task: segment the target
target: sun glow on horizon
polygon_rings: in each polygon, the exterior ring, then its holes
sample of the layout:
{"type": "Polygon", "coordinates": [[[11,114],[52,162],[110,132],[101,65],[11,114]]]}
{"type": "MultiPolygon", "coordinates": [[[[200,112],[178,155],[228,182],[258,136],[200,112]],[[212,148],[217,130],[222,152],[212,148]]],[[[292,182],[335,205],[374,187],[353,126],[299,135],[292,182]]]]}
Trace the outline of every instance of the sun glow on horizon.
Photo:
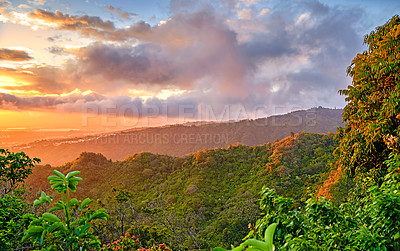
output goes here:
{"type": "MultiPolygon", "coordinates": [[[[344,72],[355,53],[363,50],[361,34],[370,30],[363,22],[363,18],[356,7],[343,0],[334,1],[322,0],[310,3],[294,0],[281,5],[278,0],[264,1],[242,0],[233,5],[226,5],[221,2],[201,1],[189,6],[180,1],[114,1],[106,8],[100,2],[92,1],[69,1],[67,5],[57,1],[19,1],[0,2],[0,107],[2,124],[10,123],[12,127],[23,127],[80,128],[85,126],[85,116],[92,128],[151,126],[178,121],[185,109],[190,107],[192,116],[197,115],[200,105],[207,104],[217,112],[223,111],[228,106],[240,113],[241,107],[250,113],[257,113],[257,107],[301,107],[305,108],[343,106],[345,102],[336,91],[346,87],[351,82],[344,72]],[[287,8],[281,8],[286,4],[293,9],[291,15],[287,15],[287,8]],[[321,5],[326,11],[320,13],[321,5]]],[[[385,11],[378,5],[373,6],[381,11],[380,19],[390,18],[398,7],[393,1],[385,11]]],[[[364,13],[371,18],[371,24],[379,24],[374,16],[364,13]]],[[[362,7],[368,9],[367,4],[362,7]]]]}

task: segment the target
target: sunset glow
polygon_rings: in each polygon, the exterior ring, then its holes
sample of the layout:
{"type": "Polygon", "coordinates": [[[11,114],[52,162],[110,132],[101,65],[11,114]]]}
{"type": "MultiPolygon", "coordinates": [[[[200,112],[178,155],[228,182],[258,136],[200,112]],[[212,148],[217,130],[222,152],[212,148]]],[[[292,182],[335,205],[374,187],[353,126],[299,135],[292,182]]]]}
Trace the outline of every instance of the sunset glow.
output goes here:
{"type": "Polygon", "coordinates": [[[361,37],[377,25],[387,21],[399,8],[397,1],[346,1],[256,1],[236,0],[229,3],[225,1],[196,1],[190,4],[186,1],[114,1],[112,6],[105,1],[72,1],[65,4],[58,1],[4,1],[0,3],[0,109],[1,127],[98,129],[103,130],[159,125],[197,120],[213,120],[203,114],[205,104],[215,114],[222,114],[227,107],[232,107],[229,119],[237,119],[244,109],[248,118],[260,117],[278,113],[278,109],[288,111],[316,106],[343,107],[344,103],[337,91],[347,86],[351,81],[346,75],[346,68],[355,54],[364,50],[361,37]],[[91,123],[82,122],[82,118],[89,115],[91,123]],[[115,123],[103,122],[111,117],[117,119],[115,123]]]}

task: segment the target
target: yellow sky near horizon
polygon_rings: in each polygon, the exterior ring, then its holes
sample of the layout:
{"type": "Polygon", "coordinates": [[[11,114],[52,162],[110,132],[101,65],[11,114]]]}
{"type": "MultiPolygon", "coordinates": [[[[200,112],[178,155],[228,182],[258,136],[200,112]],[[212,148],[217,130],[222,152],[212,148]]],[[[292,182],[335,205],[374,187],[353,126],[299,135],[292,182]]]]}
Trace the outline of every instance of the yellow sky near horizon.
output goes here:
{"type": "Polygon", "coordinates": [[[20,111],[4,110],[0,110],[0,114],[1,122],[0,126],[2,129],[11,128],[41,129],[42,128],[60,128],[85,129],[82,126],[82,114],[65,113],[61,113],[45,111],[20,111]]]}
{"type": "Polygon", "coordinates": [[[145,117],[141,118],[136,118],[117,116],[112,114],[106,115],[85,114],[79,113],[69,113],[53,111],[26,111],[0,110],[0,130],[15,128],[20,128],[29,130],[46,129],[73,129],[87,131],[115,131],[138,127],[161,126],[161,125],[188,122],[187,120],[181,121],[177,118],[156,117],[152,118],[145,117]]]}

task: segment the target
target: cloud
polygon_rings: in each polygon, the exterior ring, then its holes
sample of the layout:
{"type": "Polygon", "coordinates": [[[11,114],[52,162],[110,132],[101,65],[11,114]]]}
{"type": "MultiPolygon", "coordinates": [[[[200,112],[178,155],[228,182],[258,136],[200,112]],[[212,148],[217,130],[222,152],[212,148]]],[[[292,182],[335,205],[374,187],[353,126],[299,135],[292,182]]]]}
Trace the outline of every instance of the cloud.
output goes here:
{"type": "Polygon", "coordinates": [[[46,2],[46,0],[31,0],[27,2],[34,5],[44,5],[46,2]]]}
{"type": "MultiPolygon", "coordinates": [[[[116,45],[98,42],[76,51],[76,62],[70,62],[68,69],[73,72],[79,71],[82,76],[98,76],[106,81],[96,83],[96,86],[90,86],[93,90],[104,91],[142,84],[156,85],[162,87],[173,85],[181,89],[190,89],[203,84],[201,82],[205,77],[214,83],[214,89],[236,96],[245,96],[247,88],[246,77],[247,71],[252,70],[252,64],[246,61],[236,38],[236,34],[229,30],[227,26],[216,17],[214,12],[203,10],[188,16],[177,16],[163,25],[152,27],[146,27],[143,32],[135,31],[135,37],[139,37],[143,43],[134,46],[128,45],[116,45]],[[231,88],[233,84],[236,88],[231,88]]],[[[132,31],[130,27],[127,32],[132,31]]]]}
{"type": "Polygon", "coordinates": [[[260,1],[258,0],[241,0],[240,3],[241,1],[244,5],[249,6],[255,5],[260,1]]]}
{"type": "Polygon", "coordinates": [[[50,24],[54,24],[57,29],[64,30],[73,30],[80,31],[86,29],[98,29],[106,31],[110,31],[115,29],[113,23],[109,21],[104,21],[98,17],[90,17],[86,15],[80,16],[71,16],[67,14],[63,14],[63,13],[59,11],[51,12],[39,9],[35,9],[34,11],[28,14],[29,18],[40,20],[50,24]]]}
{"type": "Polygon", "coordinates": [[[21,4],[17,6],[19,7],[18,8],[25,9],[29,9],[32,7],[26,4],[21,4]]]}
{"type": "Polygon", "coordinates": [[[259,12],[258,16],[262,16],[267,14],[267,13],[271,12],[271,9],[269,8],[262,8],[259,12]]]}
{"type": "Polygon", "coordinates": [[[40,9],[36,9],[29,13],[23,13],[0,11],[3,16],[2,18],[7,21],[31,26],[36,29],[39,27],[58,30],[73,31],[84,37],[98,39],[104,41],[129,42],[129,41],[136,42],[136,38],[144,39],[151,26],[141,21],[135,23],[127,29],[117,29],[112,21],[103,21],[100,17],[84,15],[80,16],[74,16],[62,13],[63,12],[57,10],[54,12],[47,11],[40,9]]]}
{"type": "Polygon", "coordinates": [[[112,6],[108,5],[109,6],[105,6],[104,8],[109,11],[116,14],[121,18],[126,20],[130,20],[133,17],[137,17],[137,14],[126,12],[118,8],[116,8],[112,6]]]}
{"type": "Polygon", "coordinates": [[[244,8],[238,12],[238,16],[240,20],[241,19],[249,20],[254,18],[254,13],[252,9],[250,8],[244,8]]]}
{"type": "Polygon", "coordinates": [[[9,94],[4,93],[0,93],[0,108],[4,109],[17,110],[23,110],[46,109],[55,109],[60,106],[67,104],[75,103],[80,102],[89,102],[98,101],[104,99],[104,97],[100,95],[94,93],[86,95],[81,95],[81,93],[74,92],[69,95],[63,96],[49,96],[45,97],[41,96],[35,96],[31,97],[23,96],[17,96],[9,94]]]}
{"type": "MultiPolygon", "coordinates": [[[[164,53],[160,47],[149,44],[142,44],[135,47],[129,46],[118,46],[108,45],[101,43],[96,43],[91,46],[82,48],[76,52],[77,62],[71,62],[70,68],[73,72],[80,71],[82,75],[93,76],[99,75],[108,82],[107,85],[118,80],[124,80],[129,82],[133,85],[141,83],[160,84],[165,83],[172,79],[173,70],[169,67],[168,62],[164,53]]],[[[118,86],[110,86],[110,88],[118,88],[118,86]]]]}
{"type": "Polygon", "coordinates": [[[30,60],[33,58],[26,52],[21,50],[17,50],[4,48],[0,48],[0,60],[11,61],[25,61],[30,60]]]}
{"type": "Polygon", "coordinates": [[[179,111],[179,102],[197,107],[203,104],[213,104],[218,111],[223,111],[224,106],[242,104],[247,110],[261,105],[274,106],[332,106],[345,104],[336,91],[350,84],[345,71],[351,60],[362,48],[362,36],[356,30],[365,14],[361,9],[354,8],[330,7],[317,1],[284,1],[272,7],[258,6],[256,1],[221,1],[212,6],[206,1],[183,1],[177,0],[172,3],[171,17],[165,23],[153,26],[143,21],[139,21],[126,28],[116,28],[114,23],[91,16],[71,16],[58,11],[54,12],[36,10],[27,15],[32,23],[39,20],[51,29],[73,31],[83,36],[92,38],[94,42],[78,49],[65,50],[59,47],[48,48],[51,53],[61,55],[68,53],[76,57],[59,67],[51,66],[33,66],[22,69],[0,69],[20,80],[32,84],[10,87],[22,90],[34,90],[44,93],[61,94],[82,86],[102,95],[104,99],[88,101],[79,99],[73,102],[58,103],[54,106],[67,111],[78,111],[82,104],[103,107],[115,105],[120,108],[125,104],[160,107],[169,103],[172,115],[179,111]],[[145,100],[119,95],[131,89],[143,89],[152,93],[154,97],[145,100]],[[155,97],[163,89],[185,90],[185,95],[174,94],[166,100],[155,97]],[[231,10],[222,9],[229,5],[231,10]]]}
{"type": "Polygon", "coordinates": [[[0,76],[6,76],[10,78],[14,79],[14,83],[12,83],[8,86],[1,86],[1,88],[6,90],[23,91],[27,91],[40,92],[45,94],[50,93],[59,94],[64,92],[68,92],[76,88],[75,86],[71,86],[71,81],[77,80],[76,76],[68,75],[64,70],[54,66],[33,65],[35,66],[14,69],[5,67],[0,67],[0,76]]]}
{"type": "MultiPolygon", "coordinates": [[[[53,47],[49,47],[48,50],[50,53],[58,55],[68,55],[69,53],[63,48],[56,46],[51,46],[53,47]]],[[[50,41],[52,41],[51,39],[50,41]]]]}
{"type": "Polygon", "coordinates": [[[3,8],[11,6],[10,5],[8,1],[0,0],[0,8],[3,8]]]}
{"type": "Polygon", "coordinates": [[[32,97],[11,95],[11,94],[0,93],[0,109],[15,110],[49,110],[73,113],[82,113],[86,115],[109,115],[125,117],[153,117],[166,116],[171,117],[188,116],[190,117],[197,116],[198,110],[196,101],[186,97],[175,97],[165,100],[154,98],[149,99],[145,101],[138,97],[134,98],[127,96],[121,96],[107,97],[94,93],[84,95],[78,90],[66,95],[61,95],[42,97],[44,96],[36,96],[32,97]]]}

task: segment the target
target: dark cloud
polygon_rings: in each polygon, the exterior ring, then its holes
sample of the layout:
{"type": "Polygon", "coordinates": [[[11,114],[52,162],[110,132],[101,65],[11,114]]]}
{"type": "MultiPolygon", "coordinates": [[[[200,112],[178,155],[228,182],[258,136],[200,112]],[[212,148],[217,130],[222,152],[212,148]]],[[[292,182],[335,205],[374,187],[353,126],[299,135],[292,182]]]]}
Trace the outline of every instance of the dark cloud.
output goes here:
{"type": "MultiPolygon", "coordinates": [[[[100,74],[105,79],[111,82],[115,80],[125,80],[131,82],[132,84],[145,83],[164,83],[171,79],[171,73],[172,69],[169,69],[167,60],[161,48],[151,44],[143,44],[135,47],[129,46],[113,46],[102,44],[95,44],[89,47],[82,48],[77,54],[78,65],[73,65],[84,74],[89,75],[96,75],[100,74]]],[[[115,88],[115,86],[109,88],[115,88]]]]}
{"type": "Polygon", "coordinates": [[[62,96],[36,97],[30,97],[18,96],[2,93],[0,93],[0,109],[15,110],[49,110],[96,115],[110,115],[126,117],[156,117],[163,116],[174,117],[185,116],[190,118],[198,115],[198,106],[197,101],[187,97],[174,97],[164,100],[152,98],[145,101],[139,97],[133,98],[126,96],[121,96],[107,97],[94,93],[83,95],[79,93],[62,96]]]}
{"type": "Polygon", "coordinates": [[[112,6],[108,5],[110,6],[105,6],[104,8],[109,11],[116,14],[123,19],[128,20],[129,20],[133,17],[137,17],[137,15],[133,13],[126,12],[120,9],[121,8],[116,8],[112,6]]]}
{"type": "Polygon", "coordinates": [[[48,41],[53,42],[57,41],[58,40],[63,36],[59,35],[54,35],[56,36],[48,37],[47,39],[48,41]]]}
{"type": "Polygon", "coordinates": [[[0,48],[0,60],[11,61],[25,61],[30,60],[33,58],[26,52],[21,50],[17,50],[4,48],[0,48]]]}
{"type": "Polygon", "coordinates": [[[57,96],[57,97],[52,96],[46,97],[34,96],[36,97],[23,97],[2,93],[0,93],[0,108],[4,109],[21,110],[46,109],[54,109],[61,105],[75,103],[82,101],[86,103],[88,102],[92,102],[96,100],[98,101],[104,99],[104,97],[100,95],[96,94],[89,94],[84,96],[80,95],[57,96]]]}
{"type": "Polygon", "coordinates": [[[69,54],[65,49],[57,46],[54,46],[47,48],[50,53],[58,55],[65,55],[69,54]]]}

